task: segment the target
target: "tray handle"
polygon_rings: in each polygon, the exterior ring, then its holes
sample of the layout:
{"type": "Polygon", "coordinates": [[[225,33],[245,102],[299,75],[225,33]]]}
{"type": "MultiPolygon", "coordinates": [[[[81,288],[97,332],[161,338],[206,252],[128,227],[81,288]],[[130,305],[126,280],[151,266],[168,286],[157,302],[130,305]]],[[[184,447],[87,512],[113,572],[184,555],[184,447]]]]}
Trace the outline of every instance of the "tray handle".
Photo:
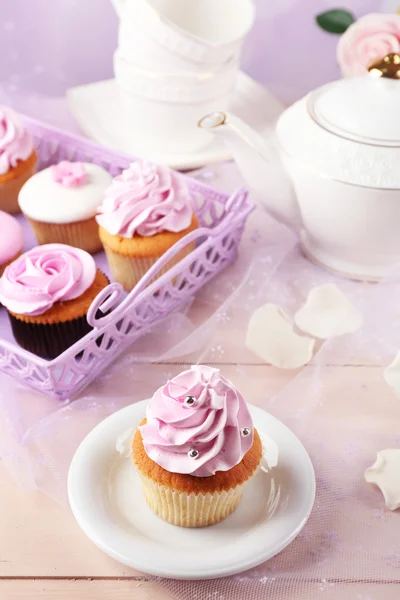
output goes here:
{"type": "MultiPolygon", "coordinates": [[[[191,232],[179,241],[160,257],[156,263],[151,267],[136,285],[125,297],[123,301],[119,303],[121,296],[126,294],[119,283],[114,282],[102,290],[94,300],[89,308],[87,316],[87,320],[90,326],[94,328],[100,328],[112,321],[123,315],[128,305],[132,305],[133,300],[150,284],[158,272],[173,256],[187,245],[194,242],[199,238],[211,237],[209,228],[200,228],[191,232]],[[103,314],[99,316],[98,310],[103,314]]],[[[186,256],[183,261],[189,259],[186,256]]]]}
{"type": "MultiPolygon", "coordinates": [[[[114,320],[124,313],[125,309],[140,293],[146,289],[160,270],[164,266],[180,251],[186,246],[201,238],[209,239],[218,235],[220,231],[237,219],[241,219],[254,209],[253,205],[247,202],[248,192],[245,188],[241,188],[228,199],[225,208],[226,215],[219,225],[213,228],[201,227],[189,233],[163,254],[141,279],[120,304],[119,301],[125,293],[121,285],[115,282],[102,290],[92,303],[88,311],[87,320],[90,326],[94,328],[99,328],[114,320]],[[98,311],[104,313],[98,317],[98,311]]],[[[190,255],[181,260],[186,261],[190,260],[190,255]]]]}
{"type": "Polygon", "coordinates": [[[224,211],[226,215],[225,219],[221,223],[220,225],[225,225],[237,219],[242,220],[244,216],[246,216],[256,207],[248,201],[249,191],[245,188],[240,188],[234,193],[230,196],[226,203],[224,211]]]}
{"type": "Polygon", "coordinates": [[[87,321],[90,326],[94,328],[104,323],[104,319],[108,316],[107,313],[116,307],[121,297],[125,293],[122,287],[119,283],[113,282],[101,291],[93,301],[88,311],[87,317],[87,321]],[[97,316],[99,310],[103,315],[97,316]]]}

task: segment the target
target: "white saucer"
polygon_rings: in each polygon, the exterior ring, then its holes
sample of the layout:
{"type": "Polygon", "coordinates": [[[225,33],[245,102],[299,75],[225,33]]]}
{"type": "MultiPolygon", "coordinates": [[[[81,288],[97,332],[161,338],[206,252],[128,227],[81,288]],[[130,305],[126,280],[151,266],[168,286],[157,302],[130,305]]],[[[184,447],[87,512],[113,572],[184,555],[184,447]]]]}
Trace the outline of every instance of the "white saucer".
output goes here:
{"type": "Polygon", "coordinates": [[[68,481],[69,500],[73,514],[83,531],[100,549],[119,562],[143,572],[162,577],[185,579],[199,579],[220,577],[240,572],[260,564],[277,554],[297,536],[307,521],[313,505],[315,494],[315,477],[311,461],[305,449],[293,433],[277,419],[258,408],[250,407],[254,422],[261,435],[270,436],[279,447],[279,463],[268,474],[261,469],[249,484],[237,510],[222,523],[202,529],[187,529],[168,524],[153,514],[146,504],[140,485],[140,481],[130,458],[123,457],[116,449],[116,440],[130,427],[135,428],[144,417],[147,400],[125,408],[110,416],[90,432],[78,449],[71,463],[68,481]]]}
{"type": "MultiPolygon", "coordinates": [[[[172,168],[186,170],[198,168],[208,164],[230,159],[231,155],[220,141],[216,139],[203,149],[195,153],[174,154],[168,153],[154,153],[150,155],[142,150],[120,118],[120,113],[117,107],[118,99],[118,90],[115,80],[108,80],[69,89],[67,93],[67,98],[69,109],[86,135],[98,142],[117,151],[136,157],[147,158],[157,163],[166,164],[172,168]]],[[[270,92],[241,71],[238,76],[236,89],[233,96],[230,110],[245,120],[256,130],[262,134],[267,134],[272,130],[273,126],[284,107],[270,92]]]]}

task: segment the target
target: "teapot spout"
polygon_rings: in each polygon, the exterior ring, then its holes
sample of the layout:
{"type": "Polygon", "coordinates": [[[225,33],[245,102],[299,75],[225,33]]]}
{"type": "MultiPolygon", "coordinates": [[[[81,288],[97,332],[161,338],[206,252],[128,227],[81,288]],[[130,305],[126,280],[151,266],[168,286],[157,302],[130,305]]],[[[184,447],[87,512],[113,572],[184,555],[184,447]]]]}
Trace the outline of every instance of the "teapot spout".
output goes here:
{"type": "Polygon", "coordinates": [[[222,139],[229,149],[252,193],[255,200],[263,206],[278,220],[296,230],[300,230],[300,213],[291,180],[281,161],[272,141],[264,139],[249,126],[236,116],[228,113],[214,112],[200,119],[198,125],[222,139]]]}

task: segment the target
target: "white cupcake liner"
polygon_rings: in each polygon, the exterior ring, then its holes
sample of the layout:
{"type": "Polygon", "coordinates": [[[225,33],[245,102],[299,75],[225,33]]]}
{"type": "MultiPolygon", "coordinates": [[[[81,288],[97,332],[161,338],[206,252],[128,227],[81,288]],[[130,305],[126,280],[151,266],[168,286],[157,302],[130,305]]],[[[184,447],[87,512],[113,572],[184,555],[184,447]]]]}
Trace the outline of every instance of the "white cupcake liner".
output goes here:
{"type": "Polygon", "coordinates": [[[156,515],[168,522],[175,525],[192,528],[208,526],[218,523],[230,515],[237,507],[241,499],[247,481],[227,491],[221,491],[212,493],[200,494],[181,492],[169,488],[164,485],[156,483],[139,471],[146,500],[149,506],[156,515]]]}
{"type": "MultiPolygon", "coordinates": [[[[142,258],[126,256],[113,251],[107,244],[103,243],[104,248],[112,275],[114,280],[120,283],[126,291],[132,290],[144,275],[154,264],[160,258],[159,256],[142,258]]],[[[179,252],[159,270],[155,277],[152,279],[151,283],[160,277],[186,256],[194,249],[194,244],[190,244],[179,252]]]]}
{"type": "Polygon", "coordinates": [[[98,230],[98,226],[94,217],[85,220],[62,224],[42,222],[26,217],[32,228],[39,244],[57,243],[66,244],[86,251],[92,254],[99,252],[102,248],[102,244],[99,237],[98,230]]]}

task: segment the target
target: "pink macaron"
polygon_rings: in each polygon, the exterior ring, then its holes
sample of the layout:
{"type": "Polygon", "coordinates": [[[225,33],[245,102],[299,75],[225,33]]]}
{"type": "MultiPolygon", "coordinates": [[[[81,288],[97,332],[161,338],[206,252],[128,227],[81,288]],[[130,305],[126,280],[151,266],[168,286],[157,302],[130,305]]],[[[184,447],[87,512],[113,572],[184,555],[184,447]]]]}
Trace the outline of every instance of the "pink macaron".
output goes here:
{"type": "Polygon", "coordinates": [[[0,211],[0,275],[2,275],[6,267],[21,254],[23,246],[23,233],[21,225],[16,218],[5,212],[0,211]]]}

